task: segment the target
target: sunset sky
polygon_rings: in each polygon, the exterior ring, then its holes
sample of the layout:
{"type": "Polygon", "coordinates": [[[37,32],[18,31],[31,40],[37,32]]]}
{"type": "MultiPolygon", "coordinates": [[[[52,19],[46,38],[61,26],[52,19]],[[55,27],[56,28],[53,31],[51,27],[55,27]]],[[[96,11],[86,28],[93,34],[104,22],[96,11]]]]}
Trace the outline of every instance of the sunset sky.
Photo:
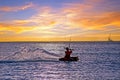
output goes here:
{"type": "Polygon", "coordinates": [[[105,41],[109,38],[108,37],[110,33],[111,35],[112,40],[116,41],[120,41],[120,0],[0,0],[0,41],[49,41],[68,41],[70,36],[73,42],[74,41],[105,41]]]}

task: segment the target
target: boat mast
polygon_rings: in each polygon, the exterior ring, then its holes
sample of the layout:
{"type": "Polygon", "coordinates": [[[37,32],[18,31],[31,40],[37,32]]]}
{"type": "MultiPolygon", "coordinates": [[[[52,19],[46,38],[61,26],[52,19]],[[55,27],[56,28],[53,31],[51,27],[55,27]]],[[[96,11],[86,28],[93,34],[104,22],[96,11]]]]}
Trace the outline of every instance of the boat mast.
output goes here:
{"type": "Polygon", "coordinates": [[[111,36],[111,34],[109,34],[108,41],[112,41],[111,36]]]}

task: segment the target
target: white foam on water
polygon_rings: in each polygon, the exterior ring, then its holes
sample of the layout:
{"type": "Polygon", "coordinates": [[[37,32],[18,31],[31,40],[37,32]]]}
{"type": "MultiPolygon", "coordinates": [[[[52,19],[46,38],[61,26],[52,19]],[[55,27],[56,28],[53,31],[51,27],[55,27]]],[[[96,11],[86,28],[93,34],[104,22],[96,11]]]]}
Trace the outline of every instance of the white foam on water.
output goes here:
{"type": "Polygon", "coordinates": [[[28,60],[47,60],[51,59],[49,60],[53,59],[57,59],[61,56],[60,55],[53,53],[51,53],[44,49],[36,48],[35,48],[21,47],[19,51],[14,52],[12,55],[8,55],[8,56],[3,58],[2,60],[12,60],[19,61],[23,60],[21,61],[28,60]]]}

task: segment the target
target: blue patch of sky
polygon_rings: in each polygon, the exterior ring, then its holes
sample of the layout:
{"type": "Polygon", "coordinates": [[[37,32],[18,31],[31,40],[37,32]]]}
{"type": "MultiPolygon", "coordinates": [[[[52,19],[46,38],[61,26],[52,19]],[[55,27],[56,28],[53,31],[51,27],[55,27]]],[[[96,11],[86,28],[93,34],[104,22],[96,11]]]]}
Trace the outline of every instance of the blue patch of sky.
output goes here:
{"type": "Polygon", "coordinates": [[[22,5],[26,3],[25,0],[0,0],[0,6],[20,6],[22,3],[22,5]]]}
{"type": "MultiPolygon", "coordinates": [[[[113,10],[116,11],[120,11],[120,0],[117,0],[113,1],[115,0],[110,0],[111,3],[109,5],[112,6],[112,12],[113,10]]],[[[108,6],[108,7],[109,7],[110,6],[108,6]]]]}
{"type": "Polygon", "coordinates": [[[16,6],[17,5],[18,6],[29,3],[31,2],[39,5],[40,6],[49,6],[59,8],[57,7],[62,7],[63,4],[68,3],[76,3],[84,1],[82,0],[0,0],[0,6],[16,6]]]}
{"type": "MultiPolygon", "coordinates": [[[[22,6],[28,3],[32,2],[34,4],[41,6],[49,6],[53,8],[58,8],[62,7],[65,3],[74,3],[82,1],[83,0],[0,0],[0,6],[11,6],[9,7],[16,6],[22,6]]],[[[3,21],[6,20],[23,19],[27,19],[32,16],[32,15],[36,13],[37,12],[33,9],[28,9],[26,10],[17,11],[15,12],[16,11],[6,12],[0,11],[0,15],[2,12],[2,18],[1,16],[0,21],[3,20],[3,21]]]]}
{"type": "Polygon", "coordinates": [[[26,9],[28,10],[24,10],[12,12],[3,13],[5,14],[1,17],[3,18],[0,18],[0,20],[4,20],[2,21],[7,20],[5,21],[14,20],[18,20],[23,19],[21,20],[28,19],[33,15],[36,14],[36,11],[31,9],[26,9]]]}
{"type": "Polygon", "coordinates": [[[63,5],[63,4],[67,3],[71,3],[80,2],[82,0],[43,0],[45,1],[41,0],[33,0],[35,1],[31,0],[32,1],[40,5],[41,6],[50,6],[56,8],[62,7],[63,5]]]}
{"type": "Polygon", "coordinates": [[[99,12],[103,12],[108,11],[106,12],[116,11],[120,11],[120,0],[104,0],[104,1],[94,6],[94,9],[99,12]]]}

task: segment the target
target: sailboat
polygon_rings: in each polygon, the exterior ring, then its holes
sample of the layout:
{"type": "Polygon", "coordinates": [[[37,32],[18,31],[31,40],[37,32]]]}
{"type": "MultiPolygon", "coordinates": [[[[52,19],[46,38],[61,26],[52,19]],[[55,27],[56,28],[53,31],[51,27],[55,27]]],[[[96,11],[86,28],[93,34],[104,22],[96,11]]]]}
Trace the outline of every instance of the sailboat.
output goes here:
{"type": "Polygon", "coordinates": [[[111,39],[111,33],[108,38],[108,41],[110,42],[114,41],[111,39]]]}

